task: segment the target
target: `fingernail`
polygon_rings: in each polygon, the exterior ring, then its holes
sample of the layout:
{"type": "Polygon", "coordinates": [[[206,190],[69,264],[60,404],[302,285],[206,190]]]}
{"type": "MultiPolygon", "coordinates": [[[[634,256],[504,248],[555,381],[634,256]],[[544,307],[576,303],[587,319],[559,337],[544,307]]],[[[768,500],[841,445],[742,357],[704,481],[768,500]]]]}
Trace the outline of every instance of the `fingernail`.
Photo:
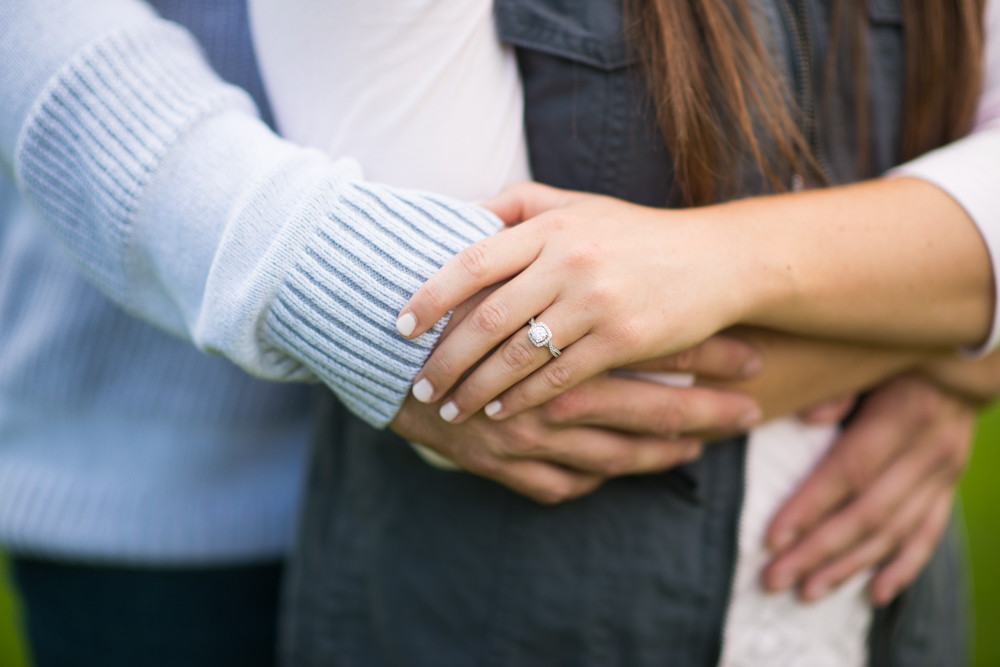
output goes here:
{"type": "Polygon", "coordinates": [[[494,400],[489,403],[484,407],[484,411],[487,416],[492,417],[498,413],[502,408],[502,403],[498,400],[494,400]]]}
{"type": "Polygon", "coordinates": [[[746,412],[739,420],[737,426],[741,429],[745,430],[750,428],[759,423],[762,417],[762,413],[760,409],[755,407],[746,412]]]}
{"type": "Polygon", "coordinates": [[[777,575],[772,581],[771,591],[776,592],[781,592],[790,588],[794,582],[794,574],[790,572],[787,572],[777,575]]]}
{"type": "Polygon", "coordinates": [[[810,601],[816,601],[826,596],[830,589],[830,586],[828,582],[822,582],[811,587],[806,591],[804,597],[810,601]]]}
{"type": "Polygon", "coordinates": [[[744,378],[750,378],[755,376],[761,372],[763,365],[762,359],[758,356],[754,356],[745,363],[741,371],[744,378]]]}
{"type": "Polygon", "coordinates": [[[417,322],[415,316],[410,312],[408,312],[397,319],[396,326],[398,332],[405,337],[409,337],[415,329],[417,322]]]}
{"type": "Polygon", "coordinates": [[[439,413],[440,417],[446,421],[449,422],[453,421],[459,414],[459,410],[454,401],[450,401],[441,407],[439,413]]]}
{"type": "Polygon", "coordinates": [[[693,461],[701,457],[702,452],[702,448],[699,446],[693,446],[686,451],[683,457],[683,461],[693,461]]]}
{"type": "Polygon", "coordinates": [[[779,532],[773,541],[773,547],[772,551],[779,552],[791,545],[795,539],[796,535],[796,530],[788,528],[779,532]]]}
{"type": "Polygon", "coordinates": [[[427,403],[431,401],[434,391],[432,384],[425,378],[423,378],[413,386],[412,391],[413,396],[419,401],[423,403],[427,403]]]}

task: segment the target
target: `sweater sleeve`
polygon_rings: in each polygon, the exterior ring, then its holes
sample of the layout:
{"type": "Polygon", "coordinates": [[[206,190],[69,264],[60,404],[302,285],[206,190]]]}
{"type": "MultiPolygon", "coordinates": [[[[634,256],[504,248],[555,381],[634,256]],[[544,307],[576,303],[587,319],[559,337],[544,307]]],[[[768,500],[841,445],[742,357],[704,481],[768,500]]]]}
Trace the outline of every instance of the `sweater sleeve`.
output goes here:
{"type": "Polygon", "coordinates": [[[33,0],[0,4],[0,98],[13,101],[0,108],[0,164],[14,174],[20,190],[94,283],[128,311],[213,353],[223,354],[254,375],[273,380],[325,382],[358,415],[379,428],[391,420],[446,322],[412,342],[395,333],[395,316],[411,294],[460,249],[500,228],[499,221],[481,208],[427,193],[394,189],[363,181],[359,165],[348,159],[336,161],[278,138],[259,120],[249,95],[220,81],[203,60],[196,43],[185,30],[162,20],[138,0],[33,0]]]}
{"type": "Polygon", "coordinates": [[[917,177],[937,185],[955,199],[965,210],[977,226],[990,253],[994,278],[994,308],[992,329],[986,341],[971,353],[976,356],[988,353],[1000,346],[1000,308],[995,301],[1000,295],[1000,1],[988,0],[986,10],[986,43],[984,83],[972,132],[965,138],[926,154],[893,170],[889,175],[917,177]]]}

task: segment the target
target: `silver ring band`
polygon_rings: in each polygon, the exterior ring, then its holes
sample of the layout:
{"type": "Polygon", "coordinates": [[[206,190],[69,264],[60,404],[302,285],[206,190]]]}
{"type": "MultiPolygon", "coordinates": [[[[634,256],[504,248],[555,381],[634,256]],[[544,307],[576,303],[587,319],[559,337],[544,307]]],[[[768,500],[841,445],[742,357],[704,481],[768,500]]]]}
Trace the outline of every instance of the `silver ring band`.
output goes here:
{"type": "Polygon", "coordinates": [[[553,357],[558,357],[563,353],[552,344],[552,333],[549,327],[542,322],[536,322],[535,318],[529,319],[529,327],[528,336],[530,341],[537,347],[546,346],[553,357]]]}

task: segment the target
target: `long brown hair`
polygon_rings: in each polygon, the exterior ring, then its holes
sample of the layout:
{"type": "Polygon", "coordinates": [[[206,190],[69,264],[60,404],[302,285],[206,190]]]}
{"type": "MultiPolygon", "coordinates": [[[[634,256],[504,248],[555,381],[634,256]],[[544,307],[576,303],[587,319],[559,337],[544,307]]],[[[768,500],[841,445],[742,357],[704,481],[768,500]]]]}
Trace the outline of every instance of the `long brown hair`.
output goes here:
{"type": "MultiPolygon", "coordinates": [[[[791,174],[812,174],[812,182],[825,180],[814,152],[814,143],[800,123],[804,111],[792,96],[765,47],[746,0],[624,0],[630,33],[643,59],[658,121],[674,160],[676,185],[687,204],[713,203],[732,194],[736,161],[749,156],[774,190],[786,190],[791,174]]],[[[984,0],[901,0],[905,51],[904,116],[899,160],[906,160],[964,135],[969,129],[980,91],[982,75],[984,0]]],[[[845,39],[854,81],[860,173],[868,171],[867,0],[833,0],[829,56],[825,67],[827,88],[833,85],[841,39],[845,39]]]]}

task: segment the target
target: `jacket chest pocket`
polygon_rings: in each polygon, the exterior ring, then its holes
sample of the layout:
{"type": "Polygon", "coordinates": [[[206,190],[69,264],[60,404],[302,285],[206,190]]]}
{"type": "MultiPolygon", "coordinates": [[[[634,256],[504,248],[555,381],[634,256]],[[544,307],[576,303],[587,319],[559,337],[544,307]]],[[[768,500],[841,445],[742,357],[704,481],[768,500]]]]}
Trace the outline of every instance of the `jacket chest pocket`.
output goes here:
{"type": "Polygon", "coordinates": [[[623,32],[621,0],[496,0],[495,9],[500,38],[516,47],[525,91],[525,119],[533,174],[536,180],[559,187],[603,193],[644,204],[664,206],[669,200],[672,168],[668,153],[657,128],[636,53],[631,49],[623,32]]]}

